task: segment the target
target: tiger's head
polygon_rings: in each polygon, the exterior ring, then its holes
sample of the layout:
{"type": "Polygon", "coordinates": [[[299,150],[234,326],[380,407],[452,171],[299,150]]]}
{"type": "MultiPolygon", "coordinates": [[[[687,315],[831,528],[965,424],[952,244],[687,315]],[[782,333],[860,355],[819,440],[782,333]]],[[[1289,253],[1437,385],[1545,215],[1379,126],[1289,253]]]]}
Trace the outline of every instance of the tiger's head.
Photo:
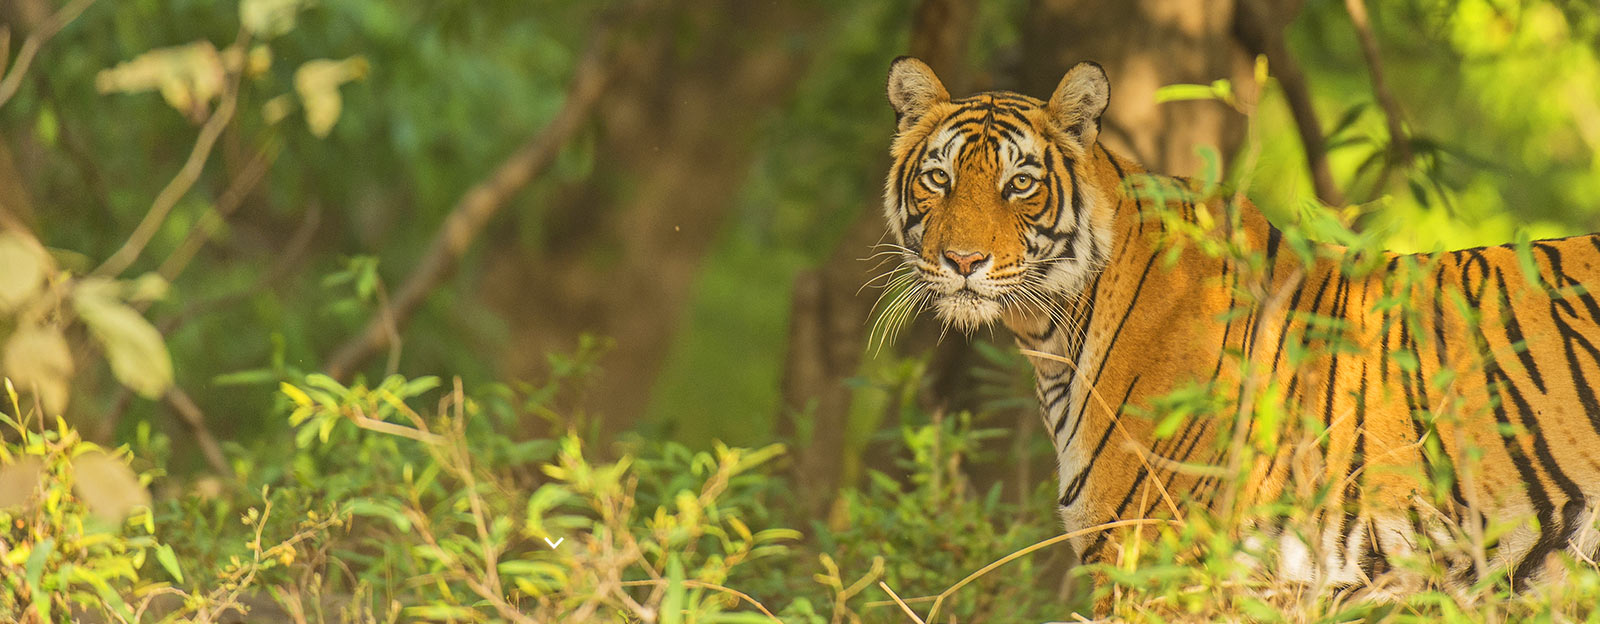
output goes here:
{"type": "Polygon", "coordinates": [[[1048,102],[1001,90],[953,100],[930,68],[916,58],[902,57],[891,64],[887,94],[898,120],[885,196],[885,214],[905,266],[910,269],[909,294],[896,300],[930,305],[945,325],[967,332],[1008,315],[1035,316],[1058,309],[1059,302],[1078,295],[1107,259],[1113,204],[1103,168],[1110,160],[1094,158],[1101,117],[1108,105],[1109,85],[1103,69],[1095,63],[1080,63],[1067,73],[1048,102]]]}

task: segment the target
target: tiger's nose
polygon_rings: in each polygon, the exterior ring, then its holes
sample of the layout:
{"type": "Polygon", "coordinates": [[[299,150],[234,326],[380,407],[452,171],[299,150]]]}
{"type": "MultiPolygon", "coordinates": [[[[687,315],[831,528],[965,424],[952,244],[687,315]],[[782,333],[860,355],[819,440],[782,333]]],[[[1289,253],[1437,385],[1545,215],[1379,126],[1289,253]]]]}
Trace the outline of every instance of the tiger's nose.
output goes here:
{"type": "Polygon", "coordinates": [[[970,253],[961,253],[948,250],[943,253],[947,263],[961,275],[966,276],[970,275],[983,263],[990,259],[990,255],[976,252],[970,253]]]}

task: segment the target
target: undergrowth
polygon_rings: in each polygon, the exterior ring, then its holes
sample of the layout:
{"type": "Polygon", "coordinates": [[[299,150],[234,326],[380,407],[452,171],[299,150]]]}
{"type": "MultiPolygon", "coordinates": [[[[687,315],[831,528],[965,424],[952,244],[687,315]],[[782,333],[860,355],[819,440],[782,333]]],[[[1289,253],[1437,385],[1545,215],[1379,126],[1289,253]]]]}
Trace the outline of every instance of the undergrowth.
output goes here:
{"type": "MultiPolygon", "coordinates": [[[[575,434],[519,440],[506,435],[518,410],[499,414],[513,393],[498,387],[476,399],[458,382],[392,377],[369,387],[313,375],[281,386],[283,417],[296,424],[292,441],[238,464],[244,486],[219,491],[163,474],[171,443],[145,429],[129,446],[103,450],[12,399],[3,421],[4,539],[0,541],[0,618],[5,621],[216,622],[220,621],[429,622],[1004,622],[1075,621],[1074,609],[1119,621],[1479,622],[1595,620],[1600,577],[1593,565],[1568,560],[1566,580],[1513,595],[1502,574],[1463,591],[1431,586],[1382,599],[1316,587],[1286,587],[1273,578],[1271,548],[1251,544],[1249,522],[1184,507],[1185,515],[1119,534],[1119,560],[1063,573],[1068,554],[1047,511],[1052,488],[1040,488],[1038,505],[1018,506],[972,484],[967,464],[985,435],[969,414],[939,415],[901,428],[902,474],[873,473],[866,487],[845,492],[831,519],[795,518],[786,500],[793,478],[781,473],[783,447],[695,449],[634,439],[622,457],[603,460],[575,434]],[[1098,577],[1092,596],[1069,579],[1098,577]]],[[[1395,562],[1433,580],[1445,572],[1420,559],[1395,562]]],[[[535,392],[519,408],[549,397],[535,392]]]]}
{"type": "MultiPolygon", "coordinates": [[[[922,609],[952,583],[950,570],[973,570],[1053,532],[1050,518],[1001,501],[998,486],[980,493],[967,481],[964,462],[976,438],[968,413],[902,428],[900,475],[874,473],[868,488],[843,493],[832,523],[794,517],[783,447],[690,449],[678,444],[632,439],[616,459],[603,458],[552,407],[562,388],[486,388],[481,398],[431,377],[343,385],[314,373],[281,385],[281,416],[294,426],[290,438],[236,456],[239,484],[166,476],[164,466],[177,452],[168,439],[142,426],[135,442],[109,451],[82,440],[74,429],[14,400],[6,411],[0,471],[6,494],[0,519],[9,530],[0,541],[0,621],[216,622],[221,621],[386,622],[895,622],[907,617],[889,592],[922,609]],[[94,458],[134,498],[110,509],[79,477],[94,458]],[[557,435],[518,436],[528,420],[544,421],[557,435]]],[[[1045,579],[1044,567],[1025,560],[945,599],[942,610],[965,621],[1016,622],[1038,619],[1014,608],[1047,609],[1059,595],[1060,575],[1045,579]]]]}

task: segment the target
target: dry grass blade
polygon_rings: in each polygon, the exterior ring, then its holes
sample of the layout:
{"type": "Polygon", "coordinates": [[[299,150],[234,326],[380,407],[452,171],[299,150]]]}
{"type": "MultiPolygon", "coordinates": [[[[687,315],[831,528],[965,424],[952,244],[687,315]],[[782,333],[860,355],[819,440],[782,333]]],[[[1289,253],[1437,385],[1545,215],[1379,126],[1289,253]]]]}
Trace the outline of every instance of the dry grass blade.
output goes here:
{"type": "Polygon", "coordinates": [[[1007,555],[970,574],[935,597],[934,603],[928,614],[927,620],[933,620],[944,600],[962,588],[988,573],[1010,562],[1046,547],[1071,539],[1115,528],[1159,524],[1169,524],[1182,527],[1181,521],[1147,518],[1119,520],[1065,533],[1036,543],[1007,555]]]}
{"type": "MultiPolygon", "coordinates": [[[[1126,443],[1138,447],[1140,452],[1134,453],[1140,460],[1142,466],[1151,476],[1151,482],[1155,484],[1169,510],[1179,522],[1183,522],[1184,516],[1175,503],[1162,479],[1157,475],[1154,468],[1148,461],[1146,456],[1154,453],[1141,446],[1122,426],[1119,419],[1113,419],[1112,424],[1124,438],[1126,443]]],[[[1025,355],[1062,363],[1072,368],[1074,374],[1079,381],[1087,383],[1087,379],[1080,374],[1075,362],[1062,356],[1031,349],[1021,348],[1020,352],[1025,355]]],[[[1088,392],[1109,416],[1116,413],[1093,386],[1089,384],[1088,392]]]]}
{"type": "MultiPolygon", "coordinates": [[[[749,595],[734,589],[718,584],[693,580],[683,580],[682,584],[687,587],[707,589],[731,595],[751,605],[772,621],[782,624],[782,620],[776,617],[769,609],[749,595]]],[[[657,586],[664,587],[670,582],[665,579],[652,579],[650,580],[624,581],[619,584],[623,587],[648,586],[657,586]]]]}
{"type": "Polygon", "coordinates": [[[902,610],[909,617],[918,624],[926,624],[892,589],[886,582],[879,581],[878,585],[885,591],[902,610]]]}

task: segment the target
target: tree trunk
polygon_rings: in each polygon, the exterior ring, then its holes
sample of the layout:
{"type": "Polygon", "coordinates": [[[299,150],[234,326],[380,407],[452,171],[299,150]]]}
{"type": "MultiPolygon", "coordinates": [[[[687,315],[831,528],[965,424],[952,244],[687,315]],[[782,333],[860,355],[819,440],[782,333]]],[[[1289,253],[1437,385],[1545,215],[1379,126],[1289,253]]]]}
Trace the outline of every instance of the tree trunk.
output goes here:
{"type": "Polygon", "coordinates": [[[1036,0],[1024,27],[1023,41],[1025,64],[1020,74],[1024,92],[1047,98],[1073,63],[1093,59],[1104,67],[1111,82],[1111,98],[1100,138],[1110,148],[1137,159],[1152,171],[1170,175],[1199,175],[1204,161],[1196,153],[1197,146],[1214,146],[1226,157],[1234,153],[1243,140],[1244,118],[1220,103],[1212,101],[1192,101],[1158,104],[1153,96],[1160,86],[1177,83],[1207,84],[1219,78],[1231,79],[1236,87],[1243,88],[1251,81],[1251,60],[1234,35],[1235,0],[1036,0]]]}
{"type": "MultiPolygon", "coordinates": [[[[878,202],[867,206],[823,266],[803,272],[796,278],[790,316],[790,335],[778,429],[781,436],[795,441],[793,472],[797,475],[798,501],[802,508],[818,513],[831,501],[845,480],[847,425],[853,393],[845,381],[857,374],[867,339],[868,322],[875,297],[862,290],[877,263],[861,260],[873,253],[873,245],[883,239],[884,227],[878,202]]],[[[953,94],[965,91],[971,70],[964,62],[978,7],[976,0],[924,0],[915,8],[909,53],[929,63],[953,94]]],[[[884,123],[892,123],[886,98],[884,123]]],[[[883,171],[863,171],[877,181],[883,171]]],[[[961,349],[960,341],[949,341],[950,346],[961,349]]],[[[886,61],[880,71],[886,76],[889,67],[886,61]]]]}
{"type": "Polygon", "coordinates": [[[561,189],[527,218],[541,219],[540,240],[517,240],[502,234],[489,255],[480,293],[494,313],[514,323],[500,368],[512,378],[541,379],[548,371],[546,353],[572,353],[579,335],[587,331],[616,341],[575,409],[599,420],[603,440],[630,427],[644,413],[653,383],[690,296],[698,268],[725,219],[747,170],[757,124],[791,92],[808,59],[789,43],[820,25],[819,10],[801,5],[773,5],[721,0],[715,2],[673,3],[624,43],[622,70],[596,112],[601,125],[595,175],[584,185],[561,189]]]}

